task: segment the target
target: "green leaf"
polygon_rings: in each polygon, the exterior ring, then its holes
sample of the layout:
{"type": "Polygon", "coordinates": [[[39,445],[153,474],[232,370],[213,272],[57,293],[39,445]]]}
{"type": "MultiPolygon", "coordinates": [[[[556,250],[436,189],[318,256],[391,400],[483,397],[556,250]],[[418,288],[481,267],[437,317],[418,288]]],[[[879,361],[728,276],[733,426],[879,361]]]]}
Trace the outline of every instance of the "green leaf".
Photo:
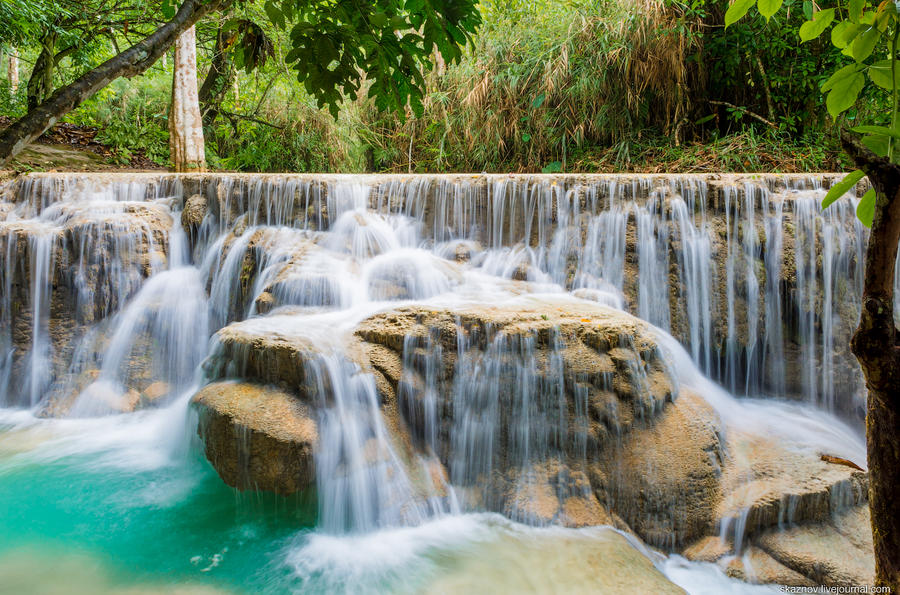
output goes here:
{"type": "Polygon", "coordinates": [[[270,21],[279,28],[284,28],[285,22],[284,17],[280,9],[272,1],[267,1],[264,5],[264,10],[270,21]]]}
{"type": "Polygon", "coordinates": [[[848,21],[842,21],[833,28],[831,34],[831,41],[834,46],[841,49],[848,47],[860,31],[860,25],[852,23],[848,21]]]}
{"type": "Polygon", "coordinates": [[[848,11],[849,19],[854,23],[858,23],[863,11],[866,1],[867,0],[850,0],[848,7],[848,11]]]}
{"type": "Polygon", "coordinates": [[[826,105],[828,110],[832,117],[836,117],[841,113],[853,106],[865,84],[865,76],[858,72],[853,75],[836,82],[828,93],[826,100],[826,105]]]}
{"type": "Polygon", "coordinates": [[[866,125],[852,128],[852,131],[863,134],[877,134],[889,136],[896,138],[900,138],[900,130],[890,128],[883,126],[866,125]]]}
{"type": "Polygon", "coordinates": [[[383,12],[373,12],[368,18],[371,25],[378,28],[382,28],[386,26],[388,22],[388,16],[383,12]]]}
{"type": "Polygon", "coordinates": [[[861,67],[857,64],[854,63],[844,67],[833,73],[829,79],[828,78],[821,87],[821,92],[828,92],[837,84],[853,76],[860,71],[861,67]]]}
{"type": "Polygon", "coordinates": [[[889,151],[890,145],[890,137],[883,135],[870,135],[862,138],[860,142],[874,152],[878,157],[886,157],[889,151]]]}
{"type": "Polygon", "coordinates": [[[897,76],[897,81],[900,85],[900,61],[893,61],[889,59],[876,62],[869,66],[868,72],[869,76],[873,83],[885,89],[889,90],[893,90],[893,81],[891,68],[892,64],[897,76]]]}
{"type": "Polygon", "coordinates": [[[822,209],[827,208],[837,200],[841,198],[855,186],[865,175],[862,170],[855,170],[846,176],[839,182],[833,185],[829,190],[822,202],[822,209]]]}
{"type": "Polygon", "coordinates": [[[526,132],[522,134],[522,141],[527,143],[528,142],[531,140],[531,135],[528,133],[526,132]]]}
{"type": "Polygon", "coordinates": [[[758,0],[758,8],[760,12],[767,20],[776,13],[777,13],[783,4],[783,0],[758,0]]]}
{"type": "Polygon", "coordinates": [[[814,13],[814,8],[812,0],[805,0],[803,3],[803,13],[804,17],[808,20],[812,20],[814,13]]]}
{"type": "Polygon", "coordinates": [[[533,108],[537,109],[538,108],[542,105],[546,98],[546,94],[543,92],[538,95],[535,98],[532,103],[532,108],[533,108]]]}
{"type": "Polygon", "coordinates": [[[871,228],[873,222],[876,200],[876,193],[874,188],[870,188],[860,200],[858,204],[856,214],[858,219],[867,227],[871,228]]]}
{"type": "Polygon", "coordinates": [[[166,20],[170,20],[174,17],[176,13],[176,9],[173,0],[163,0],[161,7],[161,11],[163,16],[166,20]]]}
{"type": "Polygon", "coordinates": [[[881,34],[875,26],[869,28],[866,32],[861,35],[857,36],[852,45],[851,51],[853,57],[857,62],[861,62],[865,60],[871,55],[874,50],[875,46],[881,35],[881,34]]]}
{"type": "Polygon", "coordinates": [[[814,39],[820,36],[828,27],[833,22],[835,15],[835,8],[821,10],[814,14],[813,19],[802,24],[799,33],[802,42],[806,42],[814,39]]]}
{"type": "Polygon", "coordinates": [[[561,161],[555,161],[550,163],[542,169],[542,173],[548,174],[549,173],[558,173],[562,171],[562,165],[561,161]]]}
{"type": "Polygon", "coordinates": [[[738,21],[746,15],[749,10],[756,2],[755,0],[736,0],[727,10],[725,14],[725,24],[726,28],[738,21]]]}

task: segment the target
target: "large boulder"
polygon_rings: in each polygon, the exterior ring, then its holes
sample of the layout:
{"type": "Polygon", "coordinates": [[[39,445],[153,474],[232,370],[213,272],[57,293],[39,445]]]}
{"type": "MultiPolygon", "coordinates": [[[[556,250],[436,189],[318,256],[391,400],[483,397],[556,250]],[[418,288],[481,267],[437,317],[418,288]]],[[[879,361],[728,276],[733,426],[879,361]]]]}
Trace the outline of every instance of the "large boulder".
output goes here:
{"type": "Polygon", "coordinates": [[[716,522],[716,505],[720,498],[722,470],[725,463],[725,448],[722,422],[712,407],[698,395],[683,389],[680,396],[655,420],[635,429],[623,438],[621,447],[607,454],[608,473],[603,482],[603,489],[613,509],[617,511],[634,531],[650,544],[670,550],[704,535],[714,527],[716,522]]]}
{"type": "Polygon", "coordinates": [[[193,402],[199,411],[200,420],[199,432],[204,442],[206,455],[226,484],[241,490],[262,490],[287,495],[302,491],[314,483],[315,475],[314,454],[318,440],[317,425],[308,407],[292,394],[270,387],[250,383],[221,382],[208,385],[194,396],[193,402]]]}
{"type": "MultiPolygon", "coordinates": [[[[9,219],[0,223],[0,261],[14,265],[0,268],[0,345],[10,346],[12,353],[9,374],[9,387],[26,386],[25,375],[36,332],[46,342],[48,362],[42,373],[41,394],[45,393],[52,382],[70,371],[73,353],[81,338],[92,327],[107,320],[133,296],[150,276],[166,268],[169,231],[173,222],[167,207],[156,203],[75,201],[56,203],[45,208],[40,220],[9,219]],[[41,315],[35,325],[35,312],[41,315]]],[[[13,394],[8,397],[12,403],[25,401],[24,395],[13,394]]]]}

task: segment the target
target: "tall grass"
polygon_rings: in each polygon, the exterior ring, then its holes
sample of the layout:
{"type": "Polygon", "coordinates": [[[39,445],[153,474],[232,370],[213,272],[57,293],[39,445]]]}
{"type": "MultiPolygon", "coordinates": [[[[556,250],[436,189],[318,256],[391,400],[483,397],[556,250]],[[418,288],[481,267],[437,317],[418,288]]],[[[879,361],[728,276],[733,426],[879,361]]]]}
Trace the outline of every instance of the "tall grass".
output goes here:
{"type": "Polygon", "coordinates": [[[363,138],[371,147],[375,168],[391,170],[504,170],[565,169],[570,165],[572,153],[589,146],[607,147],[626,139],[639,138],[649,129],[674,137],[690,107],[689,84],[696,86],[698,74],[691,66],[690,56],[699,49],[698,24],[686,19],[680,9],[661,0],[611,0],[591,2],[543,4],[534,2],[490,0],[481,4],[486,20],[474,47],[460,65],[432,73],[424,117],[402,121],[390,116],[380,116],[362,106],[358,116],[363,138]]]}

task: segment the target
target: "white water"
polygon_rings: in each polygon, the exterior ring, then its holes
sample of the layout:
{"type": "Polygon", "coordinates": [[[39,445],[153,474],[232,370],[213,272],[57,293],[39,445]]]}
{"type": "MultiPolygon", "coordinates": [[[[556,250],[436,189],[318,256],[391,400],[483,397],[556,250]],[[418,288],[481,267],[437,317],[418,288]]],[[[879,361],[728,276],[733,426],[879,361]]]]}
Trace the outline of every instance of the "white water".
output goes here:
{"type": "MultiPolygon", "coordinates": [[[[130,390],[146,390],[146,380],[129,377],[129,358],[149,360],[150,376],[167,387],[159,408],[131,414],[45,421],[18,410],[5,410],[0,423],[35,439],[35,447],[18,456],[26,463],[96,453],[96,465],[159,469],[185,456],[192,432],[187,406],[212,332],[235,320],[251,333],[281,333],[331,347],[306,372],[318,382],[321,446],[317,461],[320,530],[285,550],[285,561],[301,581],[349,591],[397,579],[412,567],[436,581],[434,557],[511,535],[540,540],[550,535],[488,515],[460,515],[458,511],[479,509],[459,491],[493,469],[502,379],[511,365],[518,380],[509,454],[520,468],[561,457],[558,437],[567,433],[551,415],[565,390],[535,375],[533,345],[496,338],[484,359],[466,358],[471,348],[459,333],[457,382],[453,387],[452,465],[448,495],[422,494],[414,488],[382,421],[374,382],[340,354],[341,336],[374,312],[413,302],[443,310],[483,304],[547,308],[578,304],[580,297],[623,308],[659,326],[658,337],[678,381],[706,398],[728,424],[802,448],[864,462],[865,450],[858,433],[832,416],[835,326],[838,280],[850,294],[858,288],[864,231],[852,222],[852,203],[824,215],[816,211],[817,190],[788,193],[797,234],[794,264],[778,258],[786,200],[752,184],[725,193],[726,238],[718,247],[709,220],[705,184],[693,179],[669,179],[654,193],[644,178],[628,187],[603,178],[574,189],[544,180],[524,182],[499,176],[484,187],[451,180],[369,183],[335,181],[324,192],[311,182],[221,181],[217,210],[206,217],[191,251],[180,227],[180,184],[115,183],[98,187],[53,178],[20,189],[21,203],[0,228],[8,243],[0,303],[12,299],[12,245],[18,229],[28,229],[32,342],[25,363],[25,391],[15,389],[12,338],[3,334],[0,396],[6,404],[38,405],[49,386],[96,368],[100,375],[76,392],[71,416],[108,414],[130,390]],[[58,212],[89,214],[98,227],[145,199],[171,217],[160,261],[155,236],[143,227],[113,230],[114,245],[99,283],[118,290],[99,320],[88,317],[67,371],[53,370],[48,317],[54,259],[69,247],[66,233],[83,238],[58,212]],[[788,263],[797,267],[796,297],[789,305],[799,320],[803,404],[762,399],[738,400],[703,374],[712,374],[737,394],[786,396],[781,285],[773,281],[788,263]],[[626,258],[637,262],[636,302],[627,304],[626,258]],[[687,322],[674,340],[670,294],[674,292],[687,322]],[[754,263],[760,257],[759,228],[766,231],[765,283],[760,283],[754,263]],[[712,289],[724,276],[726,304],[716,303],[712,289]],[[248,284],[244,267],[251,252],[257,264],[248,284]],[[725,270],[716,270],[715,250],[726,250],[725,270]],[[237,213],[243,214],[241,235],[229,235],[237,213]],[[629,228],[636,234],[635,254],[626,246],[629,228]],[[678,286],[670,285],[671,266],[678,267],[678,286]],[[149,259],[136,263],[132,255],[143,250],[149,259]],[[725,316],[724,334],[717,330],[716,317],[725,316]],[[818,272],[816,255],[822,252],[825,270],[818,272]]],[[[655,562],[670,579],[696,593],[752,588],[725,578],[719,569],[672,558],[655,562]]],[[[428,355],[423,412],[426,444],[435,451],[439,443],[435,370],[442,355],[434,341],[420,346],[428,355]]],[[[97,283],[81,272],[74,282],[81,302],[97,302],[97,283]]],[[[98,250],[79,239],[75,270],[88,271],[98,250]]],[[[516,507],[503,509],[505,516],[531,525],[537,521],[516,507]]],[[[530,476],[518,476],[516,490],[528,493],[530,476]]]]}

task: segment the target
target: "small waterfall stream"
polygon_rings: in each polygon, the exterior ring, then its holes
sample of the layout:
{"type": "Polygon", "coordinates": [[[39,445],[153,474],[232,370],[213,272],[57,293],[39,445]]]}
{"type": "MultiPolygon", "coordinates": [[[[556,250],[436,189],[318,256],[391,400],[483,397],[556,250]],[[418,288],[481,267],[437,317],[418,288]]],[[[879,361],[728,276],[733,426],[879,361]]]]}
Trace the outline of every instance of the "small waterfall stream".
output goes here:
{"type": "MultiPolygon", "coordinates": [[[[251,543],[279,559],[275,592],[294,589],[417,592],[423,584],[452,585],[433,563],[442,556],[464,567],[497,541],[527,567],[526,533],[565,543],[606,539],[590,529],[561,529],[559,525],[612,525],[605,512],[629,497],[610,476],[606,500],[595,498],[598,461],[610,444],[627,444],[627,428],[658,416],[679,391],[692,390],[708,403],[727,427],[768,437],[799,452],[826,453],[864,463],[861,423],[865,388],[847,343],[859,313],[866,231],[856,220],[852,196],[821,212],[823,179],[788,176],[209,176],[48,174],[25,176],[0,187],[0,480],[23,461],[75,459],[93,474],[105,463],[81,461],[97,456],[129,465],[144,457],[150,474],[165,468],[196,490],[224,489],[189,447],[198,423],[187,402],[208,381],[245,379],[309,395],[317,429],[315,522],[297,536],[257,524],[258,519],[281,519],[308,504],[305,497],[266,503],[246,535],[221,537],[230,543],[251,543]],[[571,346],[587,339],[584,330],[542,329],[547,316],[518,319],[508,312],[562,312],[576,323],[601,306],[633,314],[651,325],[646,338],[620,337],[605,361],[571,346]],[[396,350],[396,406],[387,402],[380,380],[392,366],[372,360],[377,374],[358,365],[354,349],[366,320],[402,308],[419,308],[415,333],[379,339],[378,354],[396,350]],[[254,346],[273,338],[288,350],[302,344],[303,364],[284,367],[285,350],[261,356],[254,346]],[[4,435],[34,438],[34,447],[15,448],[8,468],[4,435]],[[502,318],[500,325],[473,318],[474,307],[502,318]],[[610,396],[601,408],[595,395],[610,396]]],[[[645,552],[669,578],[693,589],[752,588],[712,571],[645,552]]],[[[675,537],[645,540],[665,551],[675,551],[675,537]]],[[[209,555],[210,571],[232,555],[223,551],[209,555]]]]}

